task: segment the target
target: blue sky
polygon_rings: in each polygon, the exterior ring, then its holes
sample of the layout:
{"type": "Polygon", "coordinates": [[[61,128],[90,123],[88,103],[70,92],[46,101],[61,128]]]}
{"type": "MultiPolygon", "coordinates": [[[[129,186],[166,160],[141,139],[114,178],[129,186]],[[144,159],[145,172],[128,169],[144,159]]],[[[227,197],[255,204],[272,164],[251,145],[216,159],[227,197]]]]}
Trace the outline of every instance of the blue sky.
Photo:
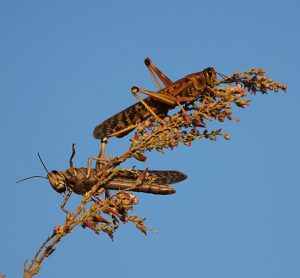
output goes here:
{"type": "MultiPolygon", "coordinates": [[[[198,141],[188,148],[180,147],[164,155],[151,153],[146,164],[133,160],[128,161],[125,166],[155,169],[175,169],[186,173],[190,178],[176,186],[177,194],[170,196],[139,195],[138,215],[148,218],[146,224],[159,232],[145,237],[130,225],[123,226],[116,232],[114,244],[105,235],[95,236],[91,231],[78,228],[58,245],[57,252],[44,262],[39,277],[130,277],[134,276],[151,277],[196,277],[261,278],[300,277],[300,218],[299,147],[300,138],[299,119],[299,27],[300,5],[298,1],[55,1],[0,1],[0,43],[1,143],[1,198],[0,274],[21,278],[24,259],[32,258],[36,250],[55,225],[63,224],[64,216],[60,209],[62,198],[43,179],[35,179],[16,185],[16,180],[33,175],[46,175],[36,155],[39,151],[49,169],[63,170],[67,168],[72,143],[76,143],[77,153],[74,162],[77,167],[85,167],[88,157],[98,155],[99,142],[92,137],[93,128],[102,121],[136,101],[130,93],[130,88],[134,85],[151,90],[156,88],[142,61],[148,55],[173,80],[211,65],[224,74],[249,69],[254,66],[265,68],[272,77],[288,85],[288,93],[251,96],[252,104],[248,109],[235,111],[242,121],[221,124],[222,129],[231,134],[232,140],[226,141],[221,139],[216,142],[198,141]]],[[[111,139],[108,146],[108,154],[115,156],[124,152],[130,143],[128,136],[122,139],[111,139]]],[[[75,207],[81,199],[74,196],[67,206],[75,207]]]]}

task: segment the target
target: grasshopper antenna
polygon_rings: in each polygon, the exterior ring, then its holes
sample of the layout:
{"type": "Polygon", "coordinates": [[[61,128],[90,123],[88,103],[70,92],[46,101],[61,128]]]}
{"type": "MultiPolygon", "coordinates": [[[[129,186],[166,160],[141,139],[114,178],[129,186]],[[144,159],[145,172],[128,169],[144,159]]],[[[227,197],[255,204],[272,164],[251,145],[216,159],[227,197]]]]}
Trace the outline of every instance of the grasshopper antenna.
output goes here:
{"type": "Polygon", "coordinates": [[[42,159],[39,153],[38,154],[39,159],[47,173],[49,173],[49,172],[46,167],[42,160],[42,159]]]}
{"type": "Polygon", "coordinates": [[[227,78],[229,77],[221,73],[217,72],[218,75],[223,79],[227,78]]]}
{"type": "Polygon", "coordinates": [[[32,176],[30,177],[29,177],[19,180],[16,182],[14,183],[18,183],[32,178],[42,178],[47,179],[47,177],[41,176],[32,176]]]}

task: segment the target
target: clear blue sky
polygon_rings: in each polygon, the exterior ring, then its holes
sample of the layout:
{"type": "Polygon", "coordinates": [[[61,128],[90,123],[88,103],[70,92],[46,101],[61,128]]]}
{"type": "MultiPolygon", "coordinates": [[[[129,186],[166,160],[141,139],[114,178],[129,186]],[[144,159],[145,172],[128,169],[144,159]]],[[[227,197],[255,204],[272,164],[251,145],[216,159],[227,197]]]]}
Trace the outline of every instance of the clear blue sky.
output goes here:
{"type": "MultiPolygon", "coordinates": [[[[39,277],[147,277],[264,278],[300,278],[300,215],[299,146],[300,142],[299,41],[300,1],[70,1],[4,1],[0,1],[0,57],[1,185],[0,204],[1,216],[0,257],[0,273],[12,277],[21,277],[24,259],[32,258],[36,250],[55,225],[63,223],[65,215],[60,211],[61,196],[52,190],[46,180],[36,179],[15,185],[16,180],[33,175],[46,175],[36,155],[39,151],[49,169],[63,170],[67,168],[72,143],[76,143],[77,153],[74,163],[79,167],[86,165],[87,157],[98,155],[99,143],[91,136],[94,127],[108,117],[136,101],[130,93],[130,88],[134,85],[151,90],[156,88],[143,63],[144,57],[149,56],[173,80],[211,65],[224,74],[255,67],[264,67],[272,77],[287,84],[290,92],[251,97],[253,103],[248,109],[235,111],[242,121],[219,125],[232,135],[232,141],[220,140],[216,142],[197,141],[189,148],[179,148],[165,155],[149,153],[147,165],[133,160],[126,162],[128,167],[135,165],[139,168],[180,170],[190,176],[186,181],[176,186],[177,192],[174,196],[139,195],[138,214],[147,218],[147,224],[159,232],[145,237],[131,225],[124,225],[118,230],[114,244],[104,235],[96,237],[91,231],[78,228],[58,245],[58,251],[45,261],[39,277]]],[[[129,145],[129,137],[109,140],[108,153],[115,156],[124,152],[129,145]]],[[[74,208],[80,199],[73,197],[68,206],[74,208]]]]}

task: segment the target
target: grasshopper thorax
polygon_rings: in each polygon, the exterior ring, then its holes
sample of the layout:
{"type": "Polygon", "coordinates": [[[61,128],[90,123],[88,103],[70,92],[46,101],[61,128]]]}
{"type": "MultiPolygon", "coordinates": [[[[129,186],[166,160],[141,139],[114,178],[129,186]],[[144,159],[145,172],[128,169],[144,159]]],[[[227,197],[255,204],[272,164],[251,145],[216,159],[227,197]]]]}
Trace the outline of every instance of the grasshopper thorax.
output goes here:
{"type": "Polygon", "coordinates": [[[50,172],[48,172],[47,177],[52,187],[56,192],[60,193],[64,193],[67,189],[66,185],[67,181],[67,179],[65,175],[61,172],[59,172],[54,170],[50,172]]]}

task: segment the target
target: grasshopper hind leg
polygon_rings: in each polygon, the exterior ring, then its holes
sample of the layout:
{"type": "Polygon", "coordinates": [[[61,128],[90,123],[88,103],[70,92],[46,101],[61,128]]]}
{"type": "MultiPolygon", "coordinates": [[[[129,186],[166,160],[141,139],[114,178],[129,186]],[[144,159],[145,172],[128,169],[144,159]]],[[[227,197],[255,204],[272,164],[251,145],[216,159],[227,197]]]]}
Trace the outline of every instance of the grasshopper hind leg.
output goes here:
{"type": "Polygon", "coordinates": [[[150,58],[146,57],[144,61],[145,64],[154,80],[156,84],[161,91],[162,87],[159,82],[158,77],[166,87],[170,86],[173,82],[161,71],[159,70],[151,60],[150,58]]]}
{"type": "Polygon", "coordinates": [[[105,162],[105,157],[106,145],[108,142],[107,138],[106,137],[101,140],[101,146],[97,161],[96,162],[96,169],[100,169],[104,166],[105,162]]]}

